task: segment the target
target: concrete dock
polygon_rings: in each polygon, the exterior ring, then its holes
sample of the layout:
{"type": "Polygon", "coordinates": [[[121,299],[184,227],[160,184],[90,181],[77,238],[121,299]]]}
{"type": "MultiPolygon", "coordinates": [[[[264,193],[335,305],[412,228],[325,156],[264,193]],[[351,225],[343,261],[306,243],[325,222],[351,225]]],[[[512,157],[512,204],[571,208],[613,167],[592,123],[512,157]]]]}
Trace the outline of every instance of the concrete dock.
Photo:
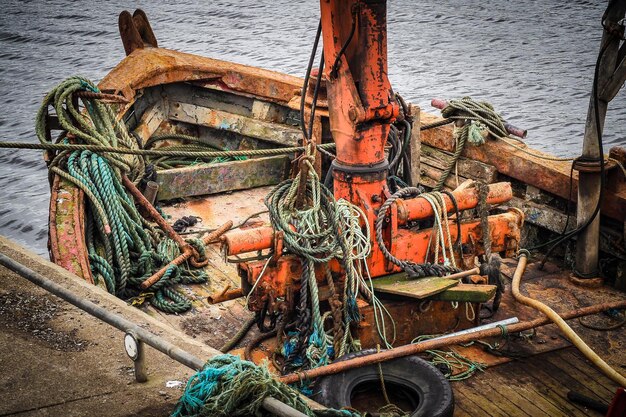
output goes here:
{"type": "MultiPolygon", "coordinates": [[[[132,362],[123,349],[123,333],[45,291],[4,267],[0,267],[0,393],[0,416],[18,415],[23,416],[164,416],[170,413],[182,392],[187,379],[194,372],[152,348],[146,347],[148,383],[135,383],[132,362]],[[169,381],[182,381],[181,385],[170,389],[165,385],[169,381]]],[[[65,270],[0,236],[0,252],[80,295],[162,337],[201,358],[207,358],[216,351],[173,329],[96,287],[80,281],[65,270]]]]}

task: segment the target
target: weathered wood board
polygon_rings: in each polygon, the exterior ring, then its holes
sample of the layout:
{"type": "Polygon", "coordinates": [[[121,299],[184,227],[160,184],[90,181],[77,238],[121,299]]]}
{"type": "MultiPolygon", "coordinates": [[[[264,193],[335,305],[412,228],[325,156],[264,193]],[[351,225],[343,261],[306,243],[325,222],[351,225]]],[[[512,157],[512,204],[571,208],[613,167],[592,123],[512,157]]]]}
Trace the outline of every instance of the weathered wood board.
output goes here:
{"type": "Polygon", "coordinates": [[[224,111],[207,108],[185,103],[174,102],[169,104],[169,118],[172,120],[190,123],[209,127],[214,129],[227,130],[255,138],[275,143],[284,146],[298,146],[301,134],[298,128],[277,123],[274,123],[247,117],[224,111]]]}
{"type": "MultiPolygon", "coordinates": [[[[533,156],[516,149],[502,141],[487,140],[482,146],[466,146],[462,154],[464,157],[492,165],[496,168],[498,172],[566,199],[570,196],[570,172],[571,162],[542,159],[540,155],[550,158],[554,156],[532,149],[528,150],[538,156],[533,156]]],[[[615,186],[607,188],[602,207],[603,214],[618,220],[623,220],[626,209],[626,189],[623,185],[623,179],[619,179],[620,187],[615,186]]],[[[422,146],[426,145],[450,152],[454,151],[456,145],[452,133],[452,127],[448,125],[423,131],[421,135],[422,146]]],[[[442,119],[432,114],[422,113],[422,123],[425,125],[442,119]]],[[[575,200],[578,184],[578,174],[574,172],[572,195],[575,200]]]]}
{"type": "Polygon", "coordinates": [[[430,297],[434,300],[479,303],[484,303],[490,300],[494,295],[496,291],[496,285],[490,285],[468,284],[461,283],[457,285],[447,289],[444,291],[430,297]]]}
{"type": "Polygon", "coordinates": [[[441,292],[451,287],[458,285],[458,281],[439,277],[431,277],[409,280],[406,274],[395,274],[379,279],[373,280],[373,284],[375,291],[385,293],[403,296],[411,298],[422,299],[441,292]]]}
{"type": "Polygon", "coordinates": [[[168,200],[176,198],[213,194],[228,191],[239,190],[276,184],[283,180],[288,171],[290,160],[288,156],[282,155],[221,163],[193,166],[159,171],[157,175],[157,181],[159,185],[158,200],[168,200]]]}

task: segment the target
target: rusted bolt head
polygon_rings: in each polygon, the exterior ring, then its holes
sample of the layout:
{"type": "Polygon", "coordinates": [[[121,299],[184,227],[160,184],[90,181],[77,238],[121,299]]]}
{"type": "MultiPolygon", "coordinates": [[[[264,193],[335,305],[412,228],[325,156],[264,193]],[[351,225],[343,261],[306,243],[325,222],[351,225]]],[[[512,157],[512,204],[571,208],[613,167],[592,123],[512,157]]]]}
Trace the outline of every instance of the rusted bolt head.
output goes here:
{"type": "Polygon", "coordinates": [[[371,198],[372,202],[373,202],[377,203],[381,201],[381,197],[378,195],[373,195],[371,198]]]}
{"type": "Polygon", "coordinates": [[[349,109],[348,114],[349,117],[351,121],[355,122],[356,121],[358,117],[358,113],[356,109],[356,108],[353,107],[349,109]]]}

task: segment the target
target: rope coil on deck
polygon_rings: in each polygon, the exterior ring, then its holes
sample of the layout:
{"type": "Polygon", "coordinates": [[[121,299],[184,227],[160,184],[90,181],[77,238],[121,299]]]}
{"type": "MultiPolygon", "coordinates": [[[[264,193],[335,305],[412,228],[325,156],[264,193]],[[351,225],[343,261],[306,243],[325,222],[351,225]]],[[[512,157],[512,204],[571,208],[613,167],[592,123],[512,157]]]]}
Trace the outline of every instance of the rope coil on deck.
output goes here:
{"type": "Polygon", "coordinates": [[[263,400],[268,397],[272,397],[311,417],[361,417],[359,413],[348,409],[338,410],[332,409],[312,410],[299,395],[297,391],[278,381],[271,375],[266,365],[258,366],[251,362],[242,360],[236,356],[226,354],[217,356],[208,361],[204,368],[189,379],[185,391],[179,400],[171,416],[176,417],[206,416],[217,417],[242,416],[260,416],[263,400]]]}
{"type": "MultiPolygon", "coordinates": [[[[191,309],[191,301],[184,295],[174,290],[173,286],[179,283],[205,283],[209,277],[205,273],[190,266],[180,267],[173,264],[148,293],[142,293],[140,287],[142,282],[169,263],[182,252],[173,240],[163,237],[163,233],[143,218],[136,208],[135,203],[122,184],[122,176],[126,175],[137,184],[144,175],[146,165],[137,143],[129,134],[125,125],[116,118],[116,114],[110,106],[98,101],[98,88],[88,80],[80,77],[71,77],[61,83],[46,96],[38,112],[36,122],[36,132],[42,146],[53,148],[57,145],[68,146],[70,140],[85,142],[69,149],[64,149],[52,158],[49,167],[51,171],[83,190],[88,199],[85,211],[86,242],[90,267],[96,284],[102,282],[107,291],[122,298],[131,298],[132,305],[139,305],[147,300],[156,308],[167,313],[180,313],[191,309]],[[49,106],[53,107],[64,131],[60,138],[63,144],[51,144],[46,137],[46,114],[49,106]],[[135,153],[127,155],[104,151],[95,153],[89,147],[130,151],[135,153]],[[80,111],[75,95],[79,96],[84,106],[84,111],[80,111]],[[81,94],[86,91],[95,94],[81,94]]],[[[188,240],[202,258],[205,246],[198,240],[188,240]]]]}

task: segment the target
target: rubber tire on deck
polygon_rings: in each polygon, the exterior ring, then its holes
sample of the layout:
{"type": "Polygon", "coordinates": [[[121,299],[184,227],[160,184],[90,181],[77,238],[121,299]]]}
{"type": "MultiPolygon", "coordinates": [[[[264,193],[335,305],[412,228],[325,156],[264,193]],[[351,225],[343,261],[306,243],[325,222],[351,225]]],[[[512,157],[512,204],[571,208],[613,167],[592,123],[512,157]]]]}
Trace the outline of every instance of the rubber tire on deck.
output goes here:
{"type": "MultiPolygon", "coordinates": [[[[452,417],[454,410],[454,397],[450,383],[438,369],[428,362],[416,356],[409,356],[381,363],[385,381],[403,386],[408,390],[416,392],[419,397],[418,407],[409,415],[413,417],[452,417]]],[[[364,367],[351,369],[343,373],[331,375],[319,378],[315,383],[313,399],[325,406],[338,409],[351,406],[351,394],[356,386],[365,382],[380,382],[378,365],[369,365],[364,367]]],[[[368,349],[343,356],[334,362],[341,361],[376,353],[376,349],[368,349]]]]}

